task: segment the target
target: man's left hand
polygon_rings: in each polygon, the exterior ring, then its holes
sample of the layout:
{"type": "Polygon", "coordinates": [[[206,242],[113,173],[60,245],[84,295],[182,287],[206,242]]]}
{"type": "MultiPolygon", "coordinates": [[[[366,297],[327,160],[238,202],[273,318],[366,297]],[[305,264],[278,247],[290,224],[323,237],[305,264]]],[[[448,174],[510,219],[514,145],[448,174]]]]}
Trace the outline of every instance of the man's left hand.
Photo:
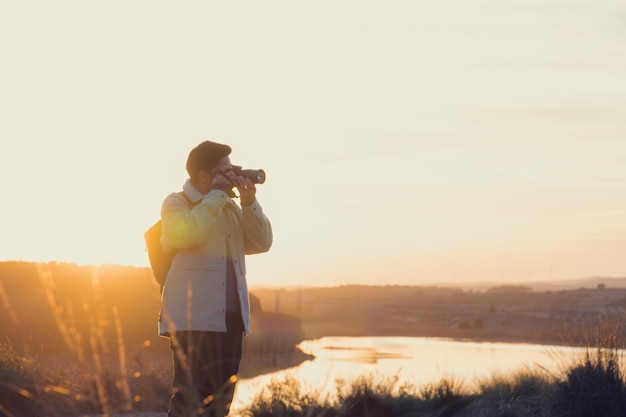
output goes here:
{"type": "Polygon", "coordinates": [[[245,178],[241,176],[237,176],[233,181],[240,194],[240,201],[243,206],[247,206],[251,205],[254,201],[256,197],[256,188],[254,183],[249,179],[245,178]]]}

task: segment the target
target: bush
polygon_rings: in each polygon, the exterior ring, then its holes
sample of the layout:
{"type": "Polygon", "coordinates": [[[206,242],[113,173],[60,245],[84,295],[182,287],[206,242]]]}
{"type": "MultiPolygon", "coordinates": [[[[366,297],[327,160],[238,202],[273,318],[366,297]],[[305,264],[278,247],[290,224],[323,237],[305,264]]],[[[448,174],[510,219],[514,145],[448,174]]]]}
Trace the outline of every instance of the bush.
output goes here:
{"type": "Polygon", "coordinates": [[[469,409],[471,416],[496,416],[501,417],[506,416],[527,417],[549,417],[545,410],[545,394],[550,386],[550,381],[543,375],[524,370],[510,375],[494,375],[491,379],[478,382],[478,391],[469,409]]]}
{"type": "Polygon", "coordinates": [[[601,416],[606,417],[623,417],[626,413],[626,392],[623,373],[620,366],[620,357],[617,351],[612,350],[606,351],[599,348],[594,356],[588,352],[582,362],[574,365],[568,370],[565,380],[557,382],[554,387],[554,395],[552,403],[552,412],[554,417],[566,416],[573,417],[601,416]]]}
{"type": "Polygon", "coordinates": [[[301,383],[291,375],[287,375],[285,379],[281,381],[273,379],[267,387],[257,394],[249,408],[243,411],[244,416],[251,417],[269,417],[276,416],[287,417],[304,416],[304,415],[321,417],[332,415],[326,414],[327,404],[326,399],[321,399],[319,392],[313,390],[307,391],[303,390],[301,383]]]}

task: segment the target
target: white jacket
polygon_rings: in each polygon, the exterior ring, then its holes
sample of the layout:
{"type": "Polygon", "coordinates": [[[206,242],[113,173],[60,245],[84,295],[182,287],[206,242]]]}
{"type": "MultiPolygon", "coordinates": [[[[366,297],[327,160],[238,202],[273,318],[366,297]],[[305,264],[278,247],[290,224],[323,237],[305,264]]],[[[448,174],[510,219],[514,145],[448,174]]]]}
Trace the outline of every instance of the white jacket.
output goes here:
{"type": "Polygon", "coordinates": [[[208,331],[225,332],[227,244],[234,263],[238,291],[245,334],[249,334],[249,301],[246,277],[245,255],[265,252],[270,249],[273,238],[271,224],[256,199],[250,206],[240,207],[223,191],[213,190],[203,196],[188,179],[182,189],[192,202],[203,200],[191,210],[183,195],[173,193],[166,197],[161,208],[162,230],[162,243],[165,250],[176,248],[180,249],[174,258],[164,286],[159,317],[159,335],[166,336],[177,330],[208,331]]]}

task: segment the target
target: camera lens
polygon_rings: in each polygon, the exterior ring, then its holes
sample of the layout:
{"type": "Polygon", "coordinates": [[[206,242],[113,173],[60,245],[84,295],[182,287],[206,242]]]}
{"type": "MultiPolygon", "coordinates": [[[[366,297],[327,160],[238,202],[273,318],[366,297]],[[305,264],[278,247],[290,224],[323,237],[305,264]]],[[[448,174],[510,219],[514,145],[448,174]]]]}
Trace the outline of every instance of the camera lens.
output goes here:
{"type": "Polygon", "coordinates": [[[255,182],[259,184],[263,184],[265,182],[266,176],[265,171],[261,169],[257,170],[256,171],[256,180],[255,182]]]}
{"type": "Polygon", "coordinates": [[[266,175],[264,170],[260,169],[256,170],[248,169],[243,169],[237,173],[240,175],[251,180],[253,183],[258,184],[262,184],[264,183],[266,179],[266,175]]]}

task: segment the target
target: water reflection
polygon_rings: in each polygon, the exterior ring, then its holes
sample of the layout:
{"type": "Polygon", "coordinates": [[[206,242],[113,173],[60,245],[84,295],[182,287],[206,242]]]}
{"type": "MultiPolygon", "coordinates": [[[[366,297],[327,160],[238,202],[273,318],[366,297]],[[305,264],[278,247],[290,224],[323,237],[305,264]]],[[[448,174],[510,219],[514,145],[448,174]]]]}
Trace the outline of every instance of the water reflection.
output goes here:
{"type": "Polygon", "coordinates": [[[325,337],[320,339],[305,341],[299,346],[302,350],[315,356],[314,360],[305,362],[297,367],[241,381],[236,396],[235,409],[250,402],[256,393],[261,391],[273,379],[280,381],[289,373],[300,381],[307,390],[316,390],[323,394],[332,394],[336,388],[336,379],[351,381],[362,375],[371,375],[376,381],[396,375],[400,382],[406,382],[418,387],[431,382],[438,382],[441,378],[449,377],[469,385],[498,373],[504,374],[525,369],[540,372],[558,372],[559,368],[570,355],[581,350],[570,347],[548,346],[526,344],[490,343],[465,342],[445,339],[402,337],[325,337]]]}

